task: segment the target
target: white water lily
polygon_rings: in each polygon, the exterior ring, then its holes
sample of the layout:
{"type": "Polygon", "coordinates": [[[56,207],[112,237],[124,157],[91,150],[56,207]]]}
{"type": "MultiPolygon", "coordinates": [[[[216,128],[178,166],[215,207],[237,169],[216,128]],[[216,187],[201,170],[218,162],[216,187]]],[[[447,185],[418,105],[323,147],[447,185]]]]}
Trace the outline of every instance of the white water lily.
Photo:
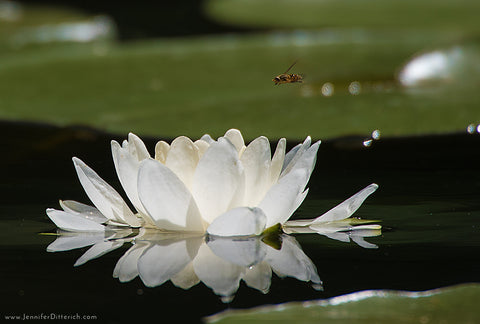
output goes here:
{"type": "Polygon", "coordinates": [[[63,210],[47,209],[47,215],[59,228],[67,231],[90,232],[104,231],[106,225],[137,227],[151,227],[166,231],[207,233],[216,236],[238,236],[259,235],[267,228],[277,224],[284,224],[303,201],[307,194],[306,186],[313,170],[320,141],[312,145],[310,137],[285,154],[286,140],[281,138],[272,157],[268,139],[262,136],[257,138],[246,147],[241,132],[232,128],[216,141],[207,135],[194,142],[183,136],[174,139],[171,144],[161,141],[156,144],[154,159],[149,153],[141,139],[132,133],[121,145],[113,140],[111,144],[113,158],[118,177],[126,194],[136,210],[132,212],[119,193],[81,160],[74,157],[73,162],[80,181],[86,193],[96,207],[92,207],[73,201],[60,201],[63,210]]]}

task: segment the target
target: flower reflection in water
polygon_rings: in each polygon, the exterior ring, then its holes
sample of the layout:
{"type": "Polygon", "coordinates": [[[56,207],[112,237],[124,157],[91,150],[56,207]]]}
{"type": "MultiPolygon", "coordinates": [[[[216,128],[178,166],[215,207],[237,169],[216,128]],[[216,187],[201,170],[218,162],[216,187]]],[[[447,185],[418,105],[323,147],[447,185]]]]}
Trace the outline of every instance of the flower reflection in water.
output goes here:
{"type": "MultiPolygon", "coordinates": [[[[208,287],[225,302],[231,302],[242,281],[248,286],[266,294],[269,291],[273,272],[279,277],[291,277],[312,284],[313,289],[322,289],[322,282],[312,261],[304,252],[294,237],[277,231],[260,236],[246,237],[218,237],[206,235],[194,235],[175,233],[168,233],[143,228],[138,231],[130,229],[124,229],[99,233],[76,233],[61,231],[55,241],[47,247],[47,251],[52,252],[66,251],[91,246],[73,265],[80,266],[89,261],[121,247],[130,242],[130,247],[117,262],[112,275],[121,282],[129,282],[138,276],[147,288],[160,286],[170,280],[176,286],[183,289],[189,289],[201,282],[208,287]]],[[[330,233],[324,235],[345,241],[344,235],[350,237],[361,246],[369,248],[375,246],[362,240],[362,235],[371,236],[380,234],[379,230],[362,230],[336,232],[337,236],[330,233]]],[[[291,227],[292,231],[300,232],[299,227],[291,227]]],[[[309,231],[315,231],[310,226],[309,231]]],[[[300,227],[306,232],[305,227],[300,227]]]]}

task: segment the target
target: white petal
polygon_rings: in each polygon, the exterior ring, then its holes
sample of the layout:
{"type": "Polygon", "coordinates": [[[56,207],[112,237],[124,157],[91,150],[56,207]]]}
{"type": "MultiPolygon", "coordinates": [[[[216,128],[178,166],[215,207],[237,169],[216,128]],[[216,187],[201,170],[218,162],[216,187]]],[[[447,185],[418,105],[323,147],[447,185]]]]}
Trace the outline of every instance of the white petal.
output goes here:
{"type": "Polygon", "coordinates": [[[163,164],[165,164],[168,154],[168,153],[170,149],[170,145],[164,141],[158,141],[155,147],[155,159],[163,164]]]}
{"type": "Polygon", "coordinates": [[[350,242],[350,236],[348,232],[317,232],[318,234],[323,235],[331,239],[336,240],[347,243],[350,242]]]}
{"type": "Polygon", "coordinates": [[[309,191],[309,188],[307,188],[304,192],[298,195],[297,196],[294,202],[292,209],[293,210],[292,213],[292,215],[294,211],[298,209],[305,199],[309,191]]]}
{"type": "Polygon", "coordinates": [[[80,181],[87,195],[93,203],[104,216],[112,220],[126,223],[134,227],[139,227],[140,223],[118,193],[107,183],[102,179],[90,168],[82,161],[74,156],[73,160],[76,171],[80,181]]]}
{"type": "Polygon", "coordinates": [[[80,214],[87,219],[95,222],[100,224],[105,223],[108,219],[100,213],[100,212],[97,208],[71,200],[61,201],[60,199],[59,203],[63,210],[69,213],[74,214],[80,214]]]}
{"type": "Polygon", "coordinates": [[[217,295],[226,296],[233,296],[239,287],[239,284],[244,267],[236,265],[221,258],[215,255],[208,246],[204,244],[200,248],[197,255],[193,261],[193,265],[195,272],[200,280],[207,286],[211,288],[217,295]]]}
{"type": "Polygon", "coordinates": [[[235,147],[238,153],[240,153],[245,147],[245,145],[243,137],[240,131],[236,129],[230,129],[225,133],[224,137],[230,140],[230,141],[235,147]]]}
{"type": "Polygon", "coordinates": [[[193,263],[191,262],[186,266],[179,272],[173,276],[171,278],[172,283],[176,286],[185,290],[189,289],[194,286],[200,282],[200,280],[194,272],[193,263]]]}
{"type": "Polygon", "coordinates": [[[203,140],[198,140],[194,142],[194,144],[196,147],[198,151],[198,158],[200,159],[207,150],[210,145],[210,144],[203,140]]]}
{"type": "Polygon", "coordinates": [[[271,158],[270,143],[266,137],[258,137],[247,146],[240,159],[245,171],[245,192],[244,205],[251,206],[255,206],[262,200],[264,196],[270,181],[270,168],[271,158]]]}
{"type": "Polygon", "coordinates": [[[318,141],[311,146],[310,146],[305,150],[302,149],[306,147],[304,144],[302,147],[297,153],[290,163],[286,169],[281,172],[280,178],[283,177],[294,170],[300,169],[304,169],[310,174],[312,173],[316,162],[317,153],[321,142],[318,141]]]}
{"type": "Polygon", "coordinates": [[[298,223],[295,222],[297,221],[288,221],[283,225],[283,232],[286,234],[313,234],[318,232],[308,226],[303,226],[303,224],[299,226],[293,225],[298,223]],[[294,222],[294,224],[290,223],[294,222]]]}
{"type": "Polygon", "coordinates": [[[66,231],[79,232],[104,232],[105,228],[104,226],[86,218],[78,214],[74,214],[49,208],[46,212],[49,218],[54,222],[57,227],[66,231]]]}
{"type": "Polygon", "coordinates": [[[238,192],[244,188],[244,171],[238,157],[237,151],[230,141],[224,138],[220,138],[217,142],[212,143],[199,162],[195,172],[192,188],[192,192],[203,219],[210,223],[217,217],[227,211],[232,204],[233,199],[243,199],[243,192],[238,192]]]}
{"type": "MultiPolygon", "coordinates": [[[[138,194],[137,186],[138,178],[138,173],[140,162],[137,156],[130,153],[130,147],[133,145],[129,143],[125,143],[123,149],[116,141],[112,141],[111,144],[112,154],[117,175],[125,192],[137,211],[144,215],[148,216],[145,209],[141,203],[138,194]]],[[[136,149],[134,153],[136,154],[136,149]]]]}
{"type": "Polygon", "coordinates": [[[262,209],[267,217],[267,222],[266,226],[267,228],[278,223],[282,224],[288,220],[298,206],[297,205],[303,196],[305,184],[308,179],[309,175],[306,170],[301,169],[292,171],[278,181],[278,183],[271,187],[264,198],[257,207],[262,209]]]}
{"type": "Polygon", "coordinates": [[[272,271],[270,265],[266,262],[261,262],[248,268],[247,268],[243,278],[246,284],[250,287],[258,290],[265,294],[270,290],[272,271]]]}
{"type": "Polygon", "coordinates": [[[260,235],[265,228],[266,221],[266,217],[263,211],[259,208],[239,207],[228,211],[215,219],[207,229],[207,234],[215,236],[245,236],[260,235]]]}
{"type": "Polygon", "coordinates": [[[165,164],[170,170],[172,170],[185,185],[185,186],[190,189],[193,178],[194,172],[199,160],[199,155],[197,147],[193,143],[188,137],[182,136],[176,138],[172,143],[165,164]]]}
{"type": "Polygon", "coordinates": [[[181,271],[191,261],[191,257],[188,252],[187,244],[186,240],[179,240],[166,243],[156,244],[147,249],[140,257],[138,263],[138,267],[139,275],[144,284],[149,287],[154,287],[159,286],[181,271]]]}
{"type": "Polygon", "coordinates": [[[284,158],[283,164],[282,167],[282,171],[289,165],[292,160],[296,155],[298,151],[302,148],[303,144],[297,144],[296,146],[292,148],[289,152],[287,152],[284,158]]]}
{"type": "Polygon", "coordinates": [[[290,169],[294,166],[297,160],[303,155],[305,151],[309,149],[311,144],[311,137],[307,136],[303,143],[296,146],[290,151],[286,154],[282,171],[282,175],[288,173],[290,169]]]}
{"type": "Polygon", "coordinates": [[[280,250],[278,250],[268,247],[267,251],[267,255],[265,259],[271,266],[274,271],[281,277],[286,276],[293,277],[299,280],[306,281],[311,281],[315,283],[322,283],[318,275],[317,270],[314,264],[305,254],[298,243],[293,237],[286,235],[282,235],[282,246],[280,250]]]}
{"type": "Polygon", "coordinates": [[[367,197],[377,190],[378,186],[377,184],[371,184],[340,204],[330,210],[324,214],[312,221],[311,224],[315,224],[320,223],[341,220],[350,217],[362,204],[367,197]]]}
{"type": "Polygon", "coordinates": [[[139,171],[138,188],[140,200],[154,221],[157,227],[167,230],[180,231],[197,231],[204,232],[204,226],[200,214],[191,194],[181,180],[167,167],[155,160],[151,159],[142,161],[139,171]]]}
{"type": "Polygon", "coordinates": [[[150,158],[150,155],[145,145],[141,139],[133,133],[129,133],[128,136],[128,144],[129,142],[128,148],[129,150],[131,155],[136,157],[138,161],[141,161],[145,159],[150,158]]]}
{"type": "Polygon", "coordinates": [[[351,240],[360,246],[360,247],[368,249],[377,249],[378,247],[378,246],[372,243],[370,243],[364,240],[364,237],[360,236],[352,235],[351,238],[351,240]]]}
{"type": "Polygon", "coordinates": [[[93,245],[104,240],[105,236],[104,232],[79,232],[66,235],[61,235],[57,237],[55,241],[50,244],[47,248],[47,252],[54,252],[67,251],[84,247],[93,245]]]}
{"type": "Polygon", "coordinates": [[[211,143],[215,142],[209,134],[206,134],[204,135],[199,139],[202,140],[208,143],[209,144],[213,144],[211,143]]]}
{"type": "Polygon", "coordinates": [[[118,261],[114,269],[113,276],[114,278],[118,278],[120,282],[128,282],[134,279],[138,274],[138,261],[140,257],[144,252],[151,244],[147,242],[138,242],[131,247],[118,261]]]}
{"type": "Polygon", "coordinates": [[[108,241],[100,242],[94,245],[88,250],[75,262],[74,267],[79,266],[91,260],[102,256],[109,252],[121,247],[125,243],[121,240],[114,241],[108,241]]]}
{"type": "Polygon", "coordinates": [[[236,239],[221,237],[217,237],[213,238],[209,238],[207,242],[208,247],[218,256],[223,259],[232,263],[245,267],[249,267],[258,263],[264,259],[266,253],[262,242],[258,237],[241,239],[235,238],[236,239]]]}
{"type": "Polygon", "coordinates": [[[268,186],[269,187],[270,187],[277,182],[281,172],[283,164],[284,164],[286,145],[286,138],[281,138],[278,143],[274,154],[271,161],[270,174],[270,182],[268,186]]]}

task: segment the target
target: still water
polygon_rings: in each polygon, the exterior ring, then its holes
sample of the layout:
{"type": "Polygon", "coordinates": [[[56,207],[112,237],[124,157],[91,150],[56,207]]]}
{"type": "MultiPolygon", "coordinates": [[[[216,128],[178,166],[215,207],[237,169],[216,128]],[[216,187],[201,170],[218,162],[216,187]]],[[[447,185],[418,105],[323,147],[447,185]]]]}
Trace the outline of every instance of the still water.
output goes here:
{"type": "MultiPolygon", "coordinates": [[[[222,297],[216,284],[205,280],[186,289],[178,288],[169,279],[155,277],[155,268],[150,282],[138,276],[119,275],[118,262],[124,255],[141,253],[142,241],[136,247],[127,239],[133,235],[126,233],[127,240],[108,253],[84,263],[81,257],[90,248],[86,246],[60,252],[47,252],[47,248],[59,237],[41,233],[56,233],[56,229],[44,213],[47,207],[58,207],[58,199],[71,199],[88,203],[72,166],[71,157],[76,155],[94,168],[105,180],[120,191],[110,154],[110,139],[122,140],[124,136],[106,134],[80,127],[60,128],[45,125],[2,123],[4,138],[3,144],[0,219],[2,234],[0,238],[3,283],[0,290],[4,298],[1,315],[35,316],[41,314],[93,316],[103,322],[115,323],[133,320],[155,319],[159,321],[198,322],[204,317],[228,309],[246,308],[277,303],[326,298],[368,289],[392,289],[418,291],[471,282],[480,282],[480,171],[480,135],[464,133],[404,138],[383,138],[373,141],[369,147],[362,145],[368,137],[354,136],[325,141],[320,148],[316,167],[309,184],[310,191],[304,203],[293,217],[299,219],[312,218],[320,215],[371,183],[379,183],[379,189],[369,197],[354,216],[364,219],[379,220],[383,227],[381,235],[363,238],[367,243],[363,247],[343,237],[344,241],[317,234],[297,234],[282,237],[280,247],[274,242],[248,242],[264,252],[252,256],[271,266],[272,275],[256,286],[245,278],[228,298],[222,297]],[[288,271],[291,253],[283,253],[292,248],[302,257],[304,269],[288,271]]],[[[198,251],[221,250],[223,245],[200,238],[189,239],[198,251]]],[[[170,243],[154,245],[159,255],[151,252],[151,257],[161,259],[170,243]]],[[[157,139],[144,139],[148,148],[152,150],[157,139]]],[[[226,273],[218,263],[216,270],[220,276],[226,273]]],[[[301,140],[288,139],[290,146],[301,140]]],[[[227,253],[223,262],[232,256],[227,253]]]]}

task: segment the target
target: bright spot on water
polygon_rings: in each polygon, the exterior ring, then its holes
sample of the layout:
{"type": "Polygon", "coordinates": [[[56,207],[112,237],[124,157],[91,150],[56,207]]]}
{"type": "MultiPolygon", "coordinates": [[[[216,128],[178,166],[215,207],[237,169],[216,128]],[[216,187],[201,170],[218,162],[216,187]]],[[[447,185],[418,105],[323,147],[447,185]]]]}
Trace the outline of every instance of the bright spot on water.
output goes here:
{"type": "Polygon", "coordinates": [[[405,86],[416,86],[429,81],[437,81],[441,80],[445,81],[451,78],[455,66],[462,59],[463,55],[462,50],[458,47],[453,48],[453,49],[445,51],[435,51],[418,56],[414,58],[408,63],[404,67],[399,74],[399,81],[405,86]]]}
{"type": "Polygon", "coordinates": [[[301,87],[301,95],[304,97],[312,97],[314,93],[313,88],[310,86],[306,85],[306,86],[301,87]]]}
{"type": "Polygon", "coordinates": [[[380,139],[381,135],[381,132],[378,130],[374,130],[371,135],[372,139],[375,140],[376,140],[380,139]]]}
{"type": "Polygon", "coordinates": [[[474,124],[470,124],[466,127],[468,128],[466,129],[469,134],[471,134],[475,133],[475,132],[477,128],[474,124]]]}
{"type": "Polygon", "coordinates": [[[0,21],[6,21],[11,22],[16,21],[20,19],[22,15],[22,10],[21,6],[17,3],[12,1],[4,1],[0,0],[0,21]]]}
{"type": "Polygon", "coordinates": [[[332,96],[334,93],[334,85],[332,83],[328,82],[324,83],[321,89],[322,95],[328,97],[332,96]]]}
{"type": "Polygon", "coordinates": [[[363,145],[366,147],[370,147],[373,141],[372,139],[368,139],[363,141],[363,145]]]}
{"type": "Polygon", "coordinates": [[[480,125],[477,125],[477,129],[476,127],[477,133],[480,133],[480,125]]]}
{"type": "Polygon", "coordinates": [[[351,95],[356,95],[360,94],[361,90],[361,83],[357,81],[354,81],[350,83],[348,87],[348,91],[349,91],[351,95]]]}
{"type": "Polygon", "coordinates": [[[116,26],[111,18],[107,16],[96,16],[93,20],[84,22],[73,22],[49,25],[45,25],[37,27],[26,29],[22,32],[17,34],[14,39],[15,45],[22,45],[30,43],[68,42],[88,42],[98,40],[110,39],[114,37],[116,33],[116,26]]]}

